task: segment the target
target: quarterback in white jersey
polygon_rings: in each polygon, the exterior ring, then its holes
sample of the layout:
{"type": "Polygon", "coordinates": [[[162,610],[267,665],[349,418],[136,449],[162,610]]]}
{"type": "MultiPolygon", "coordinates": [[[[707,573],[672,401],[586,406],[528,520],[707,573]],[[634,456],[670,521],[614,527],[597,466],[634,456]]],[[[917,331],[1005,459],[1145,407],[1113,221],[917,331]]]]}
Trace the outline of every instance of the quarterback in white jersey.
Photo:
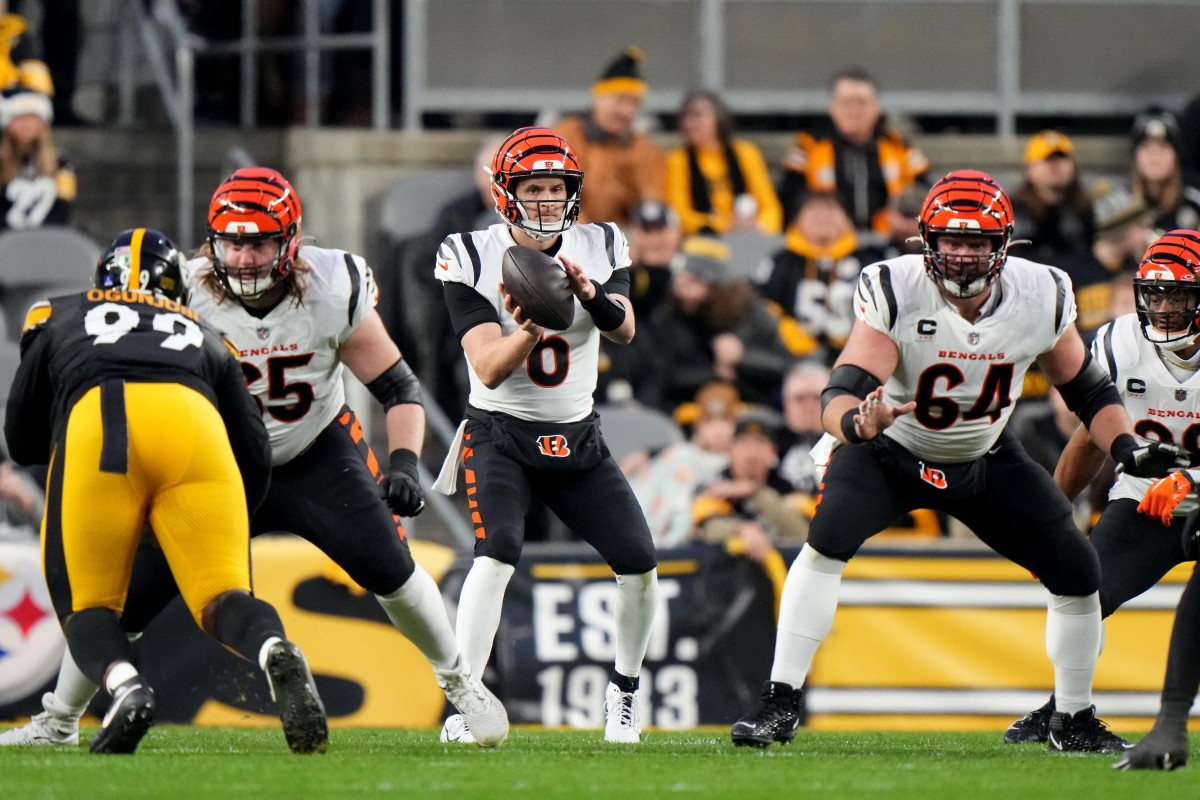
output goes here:
{"type": "MultiPolygon", "coordinates": [[[[419,384],[374,309],[377,293],[371,272],[363,260],[344,251],[300,246],[301,205],[292,185],[276,170],[254,167],[237,170],[218,187],[209,206],[207,242],[189,268],[194,277],[193,307],[227,338],[238,353],[249,388],[260,406],[270,437],[274,467],[266,497],[251,515],[251,534],[286,531],[308,539],[377,599],[396,628],[416,645],[432,664],[438,684],[471,725],[481,746],[499,745],[508,734],[505,708],[466,667],[435,581],[412,557],[400,517],[417,515],[425,503],[416,470],[424,433],[424,415],[419,384]],[[343,365],[362,381],[385,408],[390,457],[386,471],[369,447],[356,414],[346,405],[342,380],[343,365]]],[[[65,664],[55,693],[46,695],[46,712],[24,727],[0,736],[0,744],[54,744],[54,732],[77,724],[88,690],[77,685],[78,672],[65,664]]],[[[136,564],[130,597],[138,597],[138,570],[136,564]]]]}
{"type": "MultiPolygon", "coordinates": [[[[1144,256],[1133,279],[1137,313],[1125,315],[1098,329],[1092,345],[1093,360],[1113,378],[1138,435],[1180,445],[1190,455],[1192,465],[1200,465],[1200,344],[1200,233],[1172,230],[1154,242],[1144,256]]],[[[1090,539],[1099,556],[1101,613],[1104,618],[1157,583],[1172,567],[1197,558],[1195,510],[1198,502],[1193,487],[1200,478],[1200,470],[1192,469],[1173,473],[1157,482],[1125,472],[1119,475],[1090,539]]],[[[1194,570],[1177,611],[1160,716],[1152,733],[1120,762],[1124,767],[1172,769],[1187,761],[1186,720],[1200,681],[1200,577],[1194,570]]],[[[1070,439],[1056,468],[1055,479],[1068,497],[1073,499],[1095,476],[1105,458],[1087,431],[1081,428],[1070,439]]],[[[1054,704],[1054,699],[1012,724],[1004,737],[1009,742],[1045,741],[1054,704]]]]}
{"type": "Polygon", "coordinates": [[[1050,720],[1050,749],[1114,753],[1127,745],[1096,719],[1091,701],[1092,673],[1100,645],[1100,572],[1096,553],[1073,523],[1070,504],[1047,473],[1031,460],[1005,426],[1029,365],[1035,359],[1103,449],[1133,475],[1164,474],[1181,453],[1169,443],[1138,443],[1112,381],[1091,358],[1073,324],[1075,309],[1068,278],[1061,271],[1007,255],[1013,228],[1012,206],[1002,188],[986,173],[964,170],[950,173],[931,188],[918,221],[924,256],[903,256],[864,269],[855,300],[857,320],[822,397],[824,428],[841,443],[830,459],[808,540],[790,569],[782,597],[773,667],[760,702],[730,730],[735,744],[764,747],[794,738],[801,715],[801,691],[816,651],[833,624],[842,572],[862,544],[905,512],[925,506],[958,518],[991,548],[1034,573],[1050,592],[1046,650],[1054,667],[1056,708],[1050,720]]]}
{"type": "MultiPolygon", "coordinates": [[[[573,325],[542,338],[527,357],[528,369],[516,369],[498,385],[490,388],[479,376],[469,357],[467,363],[470,385],[469,403],[475,408],[508,414],[524,420],[575,422],[591,415],[597,378],[600,331],[577,298],[573,325]]],[[[521,328],[512,315],[504,312],[504,297],[500,290],[502,257],[507,249],[517,244],[507,223],[498,223],[483,231],[450,235],[438,249],[436,275],[442,282],[469,285],[493,306],[505,337],[521,328]]],[[[595,223],[574,226],[562,232],[556,257],[577,264],[587,279],[606,285],[617,270],[626,270],[630,265],[627,240],[614,223],[595,223]]]]}
{"type": "MultiPolygon", "coordinates": [[[[476,539],[474,562],[464,582],[458,608],[457,633],[472,671],[480,674],[489,659],[507,585],[514,572],[524,540],[524,519],[532,498],[537,498],[604,557],[616,575],[618,594],[615,629],[616,657],[605,696],[605,740],[624,743],[640,742],[637,695],[638,679],[648,644],[657,591],[656,558],[649,529],[636,498],[605,445],[591,401],[596,384],[599,336],[627,345],[635,333],[634,311],[629,300],[628,249],[625,237],[613,223],[576,224],[583,174],[570,144],[550,128],[530,127],[516,130],[497,149],[490,166],[493,196],[503,222],[481,231],[450,235],[439,247],[434,268],[468,363],[471,387],[467,410],[435,488],[453,493],[460,459],[464,466],[476,539]],[[560,262],[576,300],[573,321],[566,331],[548,331],[532,322],[502,285],[502,260],[507,249],[518,245],[542,251],[560,262]]],[[[469,741],[475,732],[453,716],[443,726],[443,741],[469,741]]]]}

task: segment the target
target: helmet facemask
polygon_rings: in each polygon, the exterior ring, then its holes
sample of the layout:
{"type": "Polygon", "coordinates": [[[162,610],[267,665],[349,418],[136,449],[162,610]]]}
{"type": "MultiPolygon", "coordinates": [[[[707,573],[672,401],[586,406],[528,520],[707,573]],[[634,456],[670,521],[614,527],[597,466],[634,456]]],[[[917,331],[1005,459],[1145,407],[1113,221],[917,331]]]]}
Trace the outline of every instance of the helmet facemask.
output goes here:
{"type": "Polygon", "coordinates": [[[284,262],[286,237],[281,234],[243,235],[230,236],[214,233],[209,237],[214,269],[230,293],[242,300],[254,300],[260,298],[277,285],[290,272],[290,262],[284,262]]]}
{"type": "Polygon", "coordinates": [[[1161,350],[1168,352],[1176,352],[1187,348],[1200,339],[1200,286],[1184,285],[1171,281],[1157,281],[1138,278],[1134,280],[1138,317],[1144,337],[1161,350]]]}
{"type": "Polygon", "coordinates": [[[507,191],[510,207],[515,208],[519,220],[510,223],[537,241],[549,241],[574,225],[579,215],[579,179],[546,173],[534,173],[511,181],[507,191]],[[547,199],[518,199],[520,185],[532,178],[563,178],[565,191],[562,200],[556,197],[547,199]],[[547,220],[542,219],[543,215],[552,218],[547,220]]]}
{"type": "Polygon", "coordinates": [[[962,299],[977,296],[987,289],[1000,275],[1007,254],[1002,236],[988,236],[993,248],[991,252],[978,254],[960,254],[937,251],[937,242],[944,236],[959,235],[954,233],[927,236],[924,248],[927,273],[951,296],[962,299]]]}

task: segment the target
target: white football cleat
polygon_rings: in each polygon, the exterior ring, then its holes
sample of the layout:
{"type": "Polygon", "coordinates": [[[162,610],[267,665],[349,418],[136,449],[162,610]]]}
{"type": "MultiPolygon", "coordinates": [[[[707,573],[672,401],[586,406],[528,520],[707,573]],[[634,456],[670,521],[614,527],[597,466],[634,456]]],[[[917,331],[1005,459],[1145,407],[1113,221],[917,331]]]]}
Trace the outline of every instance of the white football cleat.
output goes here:
{"type": "Polygon", "coordinates": [[[42,697],[43,706],[46,710],[36,715],[25,725],[0,733],[0,746],[77,746],[79,742],[79,719],[67,709],[63,708],[53,693],[47,692],[42,697]]]}
{"type": "Polygon", "coordinates": [[[448,717],[444,723],[439,736],[439,741],[445,743],[475,744],[476,740],[468,727],[464,718],[461,714],[455,714],[448,717]]]}
{"type": "Polygon", "coordinates": [[[464,664],[461,671],[453,673],[436,673],[437,682],[450,702],[460,713],[471,737],[480,747],[496,747],[506,739],[509,729],[507,714],[502,704],[464,664]]]}
{"type": "Polygon", "coordinates": [[[631,744],[640,743],[640,727],[637,692],[624,692],[611,682],[607,686],[605,698],[605,741],[614,743],[631,744]]]}

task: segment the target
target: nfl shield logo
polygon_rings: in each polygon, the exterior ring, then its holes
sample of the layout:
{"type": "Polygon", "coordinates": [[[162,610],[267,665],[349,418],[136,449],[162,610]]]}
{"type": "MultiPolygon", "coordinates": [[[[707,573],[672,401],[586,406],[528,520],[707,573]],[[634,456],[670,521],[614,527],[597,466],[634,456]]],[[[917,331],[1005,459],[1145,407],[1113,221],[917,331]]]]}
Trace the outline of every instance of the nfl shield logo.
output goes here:
{"type": "Polygon", "coordinates": [[[980,335],[976,332],[969,332],[967,337],[967,341],[969,345],[974,346],[979,344],[980,339],[980,335]]]}
{"type": "Polygon", "coordinates": [[[266,327],[258,327],[257,330],[257,335],[259,339],[264,341],[268,339],[270,335],[270,330],[266,327]]]}
{"type": "Polygon", "coordinates": [[[1187,396],[1187,392],[1182,389],[1175,389],[1174,396],[1177,401],[1184,401],[1187,396]]]}

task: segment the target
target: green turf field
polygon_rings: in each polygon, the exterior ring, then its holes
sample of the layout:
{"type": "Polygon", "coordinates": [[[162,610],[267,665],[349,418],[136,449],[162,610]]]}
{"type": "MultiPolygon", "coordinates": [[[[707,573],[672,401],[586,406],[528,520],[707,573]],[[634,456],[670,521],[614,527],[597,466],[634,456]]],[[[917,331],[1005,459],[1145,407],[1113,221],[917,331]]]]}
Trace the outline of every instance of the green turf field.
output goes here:
{"type": "MultiPolygon", "coordinates": [[[[280,731],[162,727],[151,730],[135,756],[93,756],[81,748],[0,749],[0,798],[35,798],[291,798],[390,797],[478,799],[483,798],[779,798],[785,800],[804,798],[889,798],[982,800],[986,798],[1122,800],[1129,798],[1186,798],[1200,796],[1200,762],[1176,772],[1115,772],[1110,757],[1053,755],[1040,746],[1008,746],[994,733],[803,733],[789,746],[760,751],[732,747],[724,731],[647,734],[641,747],[605,745],[599,732],[515,731],[500,751],[438,744],[435,731],[333,730],[327,755],[302,757],[289,754],[280,731]]],[[[1192,749],[1195,754],[1200,736],[1192,735],[1192,749]]]]}

